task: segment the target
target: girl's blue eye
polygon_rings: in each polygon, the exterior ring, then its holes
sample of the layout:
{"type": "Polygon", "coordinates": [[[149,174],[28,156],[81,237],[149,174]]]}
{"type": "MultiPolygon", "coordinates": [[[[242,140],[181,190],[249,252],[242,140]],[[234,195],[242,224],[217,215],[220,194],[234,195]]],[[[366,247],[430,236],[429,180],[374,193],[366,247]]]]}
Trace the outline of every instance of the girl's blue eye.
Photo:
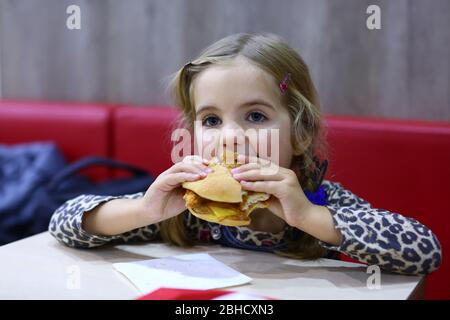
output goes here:
{"type": "Polygon", "coordinates": [[[216,126],[221,124],[221,119],[216,116],[211,115],[206,117],[202,120],[202,124],[203,126],[212,127],[216,126]]]}
{"type": "Polygon", "coordinates": [[[252,112],[248,115],[247,120],[248,120],[252,122],[263,122],[267,120],[267,117],[263,114],[259,112],[252,112]]]}

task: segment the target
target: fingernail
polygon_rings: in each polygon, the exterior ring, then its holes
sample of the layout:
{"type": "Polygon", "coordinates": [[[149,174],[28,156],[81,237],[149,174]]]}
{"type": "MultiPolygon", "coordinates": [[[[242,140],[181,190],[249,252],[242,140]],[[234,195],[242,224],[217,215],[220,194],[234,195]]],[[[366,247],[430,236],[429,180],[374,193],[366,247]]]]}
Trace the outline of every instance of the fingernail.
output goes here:
{"type": "Polygon", "coordinates": [[[233,174],[240,172],[239,171],[238,169],[240,168],[233,168],[231,171],[233,174]]]}
{"type": "Polygon", "coordinates": [[[201,176],[206,176],[207,174],[207,172],[203,171],[201,172],[200,173],[201,176]]]}
{"type": "Polygon", "coordinates": [[[205,172],[210,173],[213,171],[212,169],[208,167],[208,168],[205,169],[205,172]]]}

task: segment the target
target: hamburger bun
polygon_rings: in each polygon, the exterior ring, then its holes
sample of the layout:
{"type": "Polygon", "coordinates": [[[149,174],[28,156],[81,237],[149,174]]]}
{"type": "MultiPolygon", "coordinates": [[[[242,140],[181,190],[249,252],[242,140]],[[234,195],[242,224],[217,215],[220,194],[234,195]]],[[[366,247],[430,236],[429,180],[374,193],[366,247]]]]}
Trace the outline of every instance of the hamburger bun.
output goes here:
{"type": "Polygon", "coordinates": [[[241,184],[231,175],[231,169],[238,166],[236,159],[237,155],[235,153],[233,163],[229,164],[221,163],[215,158],[209,162],[209,166],[213,171],[207,175],[204,179],[192,182],[186,182],[181,185],[186,191],[183,198],[189,211],[195,216],[203,220],[228,226],[240,226],[249,225],[251,221],[250,214],[254,209],[268,207],[270,194],[243,190],[241,184]]]}

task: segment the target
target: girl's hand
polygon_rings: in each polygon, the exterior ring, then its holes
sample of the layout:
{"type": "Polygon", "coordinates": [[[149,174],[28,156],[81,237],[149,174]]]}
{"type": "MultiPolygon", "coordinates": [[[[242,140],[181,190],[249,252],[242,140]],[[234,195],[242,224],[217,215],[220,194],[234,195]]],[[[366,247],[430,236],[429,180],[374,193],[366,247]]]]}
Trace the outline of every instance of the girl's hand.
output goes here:
{"type": "Polygon", "coordinates": [[[181,186],[182,183],[188,181],[195,181],[204,178],[212,169],[207,167],[208,161],[198,156],[188,156],[159,175],[146,192],[142,200],[142,210],[143,220],[153,223],[168,219],[177,215],[186,210],[185,203],[183,199],[184,191],[181,186]]]}
{"type": "Polygon", "coordinates": [[[280,167],[271,162],[271,174],[264,173],[262,170],[265,165],[261,165],[261,162],[267,162],[267,160],[259,159],[253,159],[249,163],[249,159],[239,155],[238,162],[246,161],[246,163],[239,167],[232,170],[233,177],[239,181],[244,189],[249,191],[262,192],[273,195],[272,196],[268,209],[281,218],[289,225],[298,228],[302,220],[314,206],[305,195],[298,181],[296,174],[292,170],[280,167]]]}

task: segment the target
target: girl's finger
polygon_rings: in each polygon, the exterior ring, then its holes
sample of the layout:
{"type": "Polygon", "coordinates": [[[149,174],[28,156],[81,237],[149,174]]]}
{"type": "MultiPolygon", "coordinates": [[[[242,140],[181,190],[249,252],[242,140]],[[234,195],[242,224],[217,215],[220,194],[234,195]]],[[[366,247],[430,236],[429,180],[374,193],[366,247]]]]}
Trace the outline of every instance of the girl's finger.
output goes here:
{"type": "Polygon", "coordinates": [[[248,163],[232,169],[231,171],[234,175],[234,173],[238,173],[250,170],[258,169],[261,167],[260,164],[256,163],[248,163]]]}
{"type": "Polygon", "coordinates": [[[239,154],[237,157],[237,162],[241,164],[258,163],[258,158],[255,156],[251,156],[239,154]]]}
{"type": "Polygon", "coordinates": [[[183,159],[182,163],[185,163],[189,165],[194,165],[198,166],[201,170],[206,170],[207,167],[208,169],[209,160],[203,158],[197,155],[191,155],[193,156],[188,156],[183,159]]]}
{"type": "Polygon", "coordinates": [[[206,176],[208,173],[212,172],[212,169],[202,164],[198,163],[190,163],[192,164],[180,162],[173,166],[172,165],[171,171],[170,169],[169,173],[184,172],[188,172],[195,173],[206,176]]]}
{"type": "Polygon", "coordinates": [[[261,192],[269,194],[274,194],[274,193],[277,188],[278,182],[274,181],[254,181],[256,182],[241,180],[240,182],[244,190],[252,191],[257,192],[261,192]]]}
{"type": "Polygon", "coordinates": [[[235,179],[239,180],[256,181],[260,180],[267,181],[279,181],[283,179],[283,175],[278,172],[277,173],[267,172],[270,174],[264,173],[264,169],[257,168],[259,169],[254,169],[242,172],[234,173],[232,174],[235,179]]]}
{"type": "Polygon", "coordinates": [[[251,163],[245,164],[239,167],[232,169],[232,173],[238,173],[250,170],[258,169],[263,170],[266,172],[271,172],[272,174],[276,173],[280,171],[281,167],[280,167],[274,163],[273,163],[266,161],[263,165],[261,162],[255,163],[251,163]]]}
{"type": "Polygon", "coordinates": [[[193,162],[207,164],[205,165],[209,164],[209,160],[203,158],[198,155],[189,155],[191,156],[186,156],[182,161],[182,162],[189,163],[193,162]]]}
{"type": "Polygon", "coordinates": [[[185,172],[179,172],[177,173],[169,174],[163,178],[165,179],[161,182],[169,186],[174,188],[179,186],[184,182],[190,181],[194,181],[198,180],[202,178],[202,176],[198,174],[189,173],[185,172]]]}

